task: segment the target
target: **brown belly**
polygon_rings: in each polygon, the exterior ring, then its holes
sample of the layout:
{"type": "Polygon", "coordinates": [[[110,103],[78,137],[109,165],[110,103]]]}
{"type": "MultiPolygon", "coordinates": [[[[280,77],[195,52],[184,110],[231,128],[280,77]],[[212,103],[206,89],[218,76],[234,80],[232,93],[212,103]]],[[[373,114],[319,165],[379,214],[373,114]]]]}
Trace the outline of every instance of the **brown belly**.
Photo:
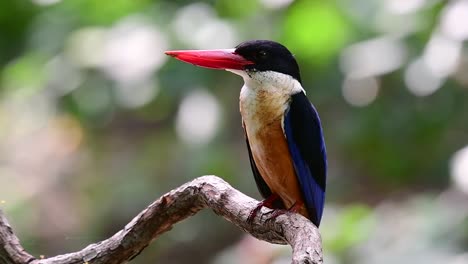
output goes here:
{"type": "Polygon", "coordinates": [[[307,211],[304,205],[303,197],[301,192],[287,144],[281,125],[281,120],[279,119],[255,131],[249,130],[248,124],[245,124],[247,134],[252,152],[253,158],[260,173],[265,182],[273,193],[279,195],[286,207],[289,208],[296,204],[300,206],[298,212],[307,217],[308,217],[307,211]]]}

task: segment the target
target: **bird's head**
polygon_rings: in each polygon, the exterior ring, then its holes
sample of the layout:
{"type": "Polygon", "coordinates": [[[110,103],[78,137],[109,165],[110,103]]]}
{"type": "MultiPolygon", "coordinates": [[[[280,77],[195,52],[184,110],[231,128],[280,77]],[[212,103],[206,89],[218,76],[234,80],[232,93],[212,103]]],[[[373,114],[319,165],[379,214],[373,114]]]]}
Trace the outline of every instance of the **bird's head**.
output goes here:
{"type": "Polygon", "coordinates": [[[286,47],[276,42],[267,40],[252,40],[241,43],[235,49],[203,50],[188,50],[166,51],[166,54],[188,63],[203,67],[214,69],[222,69],[227,70],[242,76],[246,82],[251,79],[263,79],[269,75],[284,75],[288,78],[292,78],[297,81],[301,82],[300,74],[298,65],[294,57],[286,47]]]}

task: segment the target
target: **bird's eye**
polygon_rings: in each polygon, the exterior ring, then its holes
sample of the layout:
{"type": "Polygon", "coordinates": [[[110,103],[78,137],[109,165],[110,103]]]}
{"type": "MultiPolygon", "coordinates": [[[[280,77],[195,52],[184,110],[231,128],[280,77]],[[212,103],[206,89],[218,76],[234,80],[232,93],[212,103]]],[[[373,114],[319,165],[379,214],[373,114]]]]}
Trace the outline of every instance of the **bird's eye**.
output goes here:
{"type": "Polygon", "coordinates": [[[268,55],[267,54],[264,50],[262,50],[258,52],[259,56],[259,57],[264,58],[268,55]]]}

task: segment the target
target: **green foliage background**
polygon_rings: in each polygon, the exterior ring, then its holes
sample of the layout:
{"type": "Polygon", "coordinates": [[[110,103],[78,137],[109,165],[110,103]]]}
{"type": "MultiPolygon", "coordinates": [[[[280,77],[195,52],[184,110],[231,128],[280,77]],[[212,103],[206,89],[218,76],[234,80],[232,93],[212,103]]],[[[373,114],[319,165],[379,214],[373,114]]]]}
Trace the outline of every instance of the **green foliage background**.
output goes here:
{"type": "MultiPolygon", "coordinates": [[[[233,44],[217,48],[230,48],[247,39],[273,39],[286,45],[297,57],[308,96],[320,112],[329,154],[329,174],[327,200],[322,230],[327,263],[465,263],[468,242],[467,197],[451,178],[451,158],[468,143],[468,52],[464,38],[455,43],[460,46],[456,67],[448,75],[428,81],[430,85],[440,82],[433,92],[421,97],[408,89],[409,67],[426,52],[431,39],[441,31],[445,12],[460,1],[411,1],[417,8],[395,11],[390,4],[404,1],[344,1],[287,1],[275,7],[265,0],[158,1],[140,0],[8,0],[0,2],[0,204],[27,249],[36,255],[49,256],[76,250],[112,235],[148,204],[162,194],[195,177],[208,174],[216,174],[247,194],[259,198],[250,170],[238,110],[238,93],[243,81],[230,73],[203,69],[158,56],[166,49],[196,49],[224,43],[233,44]],[[368,52],[358,53],[352,48],[369,40],[395,38],[404,50],[403,61],[391,69],[375,73],[370,70],[358,78],[371,79],[378,90],[376,97],[360,106],[344,97],[343,84],[354,78],[344,65],[346,54],[354,54],[356,66],[367,61],[363,54],[370,54],[376,67],[398,54],[371,53],[372,46],[365,46],[368,52]],[[196,133],[177,129],[183,102],[193,93],[215,104],[214,132],[199,142],[184,141],[182,134],[196,133]],[[132,43],[131,31],[149,29],[153,49],[146,59],[133,61],[133,51],[149,50],[138,43],[148,41],[146,33],[132,43]],[[122,56],[133,65],[122,66],[111,58],[122,56]],[[112,43],[124,43],[106,56],[112,43]],[[186,34],[178,26],[195,28],[186,34]],[[133,79],[125,75],[133,70],[138,71],[133,79]],[[147,73],[142,78],[137,69],[147,73]]],[[[203,212],[177,226],[152,244],[132,263],[242,263],[242,256],[266,254],[240,251],[243,233],[210,212],[203,212]]],[[[265,262],[288,263],[287,248],[272,248],[265,262]]],[[[461,25],[467,22],[461,17],[456,17],[461,25]]],[[[193,117],[204,122],[195,110],[193,117]]]]}

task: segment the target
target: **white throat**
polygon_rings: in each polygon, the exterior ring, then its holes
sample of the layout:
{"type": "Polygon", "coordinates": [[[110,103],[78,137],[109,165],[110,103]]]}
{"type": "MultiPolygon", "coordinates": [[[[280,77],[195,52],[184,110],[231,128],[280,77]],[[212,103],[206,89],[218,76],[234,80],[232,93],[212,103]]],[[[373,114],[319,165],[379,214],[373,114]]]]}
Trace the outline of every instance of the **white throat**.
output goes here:
{"type": "Polygon", "coordinates": [[[261,129],[275,121],[280,121],[282,125],[284,115],[288,108],[291,95],[301,92],[305,92],[300,83],[295,79],[288,75],[272,71],[256,72],[250,72],[235,70],[230,71],[243,77],[244,81],[244,85],[240,93],[240,111],[247,130],[252,130],[257,131],[261,129]]]}
{"type": "Polygon", "coordinates": [[[244,80],[244,86],[256,91],[261,90],[268,91],[274,93],[278,93],[290,95],[295,94],[299,92],[305,92],[300,83],[290,75],[272,71],[250,71],[250,72],[239,70],[232,70],[228,69],[227,71],[229,71],[241,76],[244,80]]]}

